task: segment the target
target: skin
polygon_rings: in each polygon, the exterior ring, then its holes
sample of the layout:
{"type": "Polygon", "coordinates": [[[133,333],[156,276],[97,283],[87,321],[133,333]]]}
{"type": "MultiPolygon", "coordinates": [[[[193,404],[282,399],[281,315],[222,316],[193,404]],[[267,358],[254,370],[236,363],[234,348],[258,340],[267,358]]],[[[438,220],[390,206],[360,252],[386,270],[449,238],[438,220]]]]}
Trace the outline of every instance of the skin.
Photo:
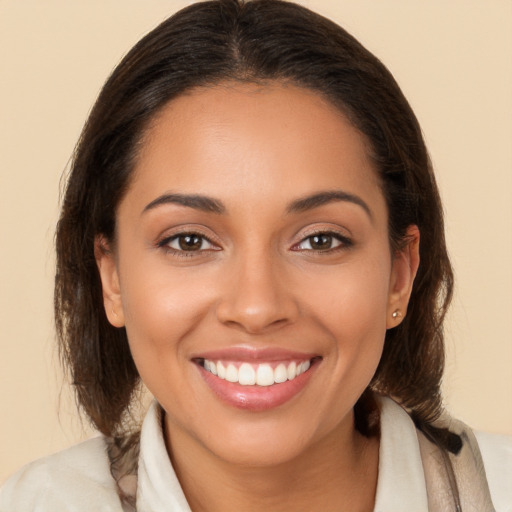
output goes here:
{"type": "Polygon", "coordinates": [[[404,315],[418,264],[419,233],[413,225],[408,230],[412,240],[400,253],[392,254],[388,238],[386,203],[364,138],[336,108],[313,92],[283,84],[254,85],[229,83],[193,91],[168,103],[149,127],[128,191],[118,207],[116,245],[97,238],[96,253],[103,285],[106,312],[112,325],[126,327],[132,354],[143,381],[165,410],[165,433],[169,453],[192,510],[334,510],[373,510],[378,464],[378,439],[366,439],[354,429],[352,408],[373,376],[382,353],[386,330],[402,320],[391,315],[398,308],[404,315]],[[219,400],[205,383],[191,357],[204,351],[235,346],[262,348],[274,347],[316,354],[321,358],[305,388],[287,403],[272,409],[258,412],[241,410],[219,400]],[[155,199],[168,194],[202,194],[223,203],[222,214],[155,199]],[[289,212],[290,203],[314,194],[334,190],[350,194],[355,200],[333,200],[312,208],[289,212]],[[204,237],[197,251],[181,251],[177,235],[192,232],[204,237]],[[318,232],[335,234],[325,249],[314,249],[310,236],[318,232]]]}

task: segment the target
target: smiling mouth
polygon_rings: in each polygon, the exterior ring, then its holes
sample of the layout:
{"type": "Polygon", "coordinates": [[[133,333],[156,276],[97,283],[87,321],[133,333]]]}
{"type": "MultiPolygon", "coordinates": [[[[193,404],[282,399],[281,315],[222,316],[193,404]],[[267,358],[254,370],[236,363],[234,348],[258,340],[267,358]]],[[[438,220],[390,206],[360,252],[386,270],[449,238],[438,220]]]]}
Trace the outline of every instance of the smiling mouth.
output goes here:
{"type": "Polygon", "coordinates": [[[199,359],[197,363],[210,373],[222,380],[244,386],[257,386],[266,387],[284,383],[288,381],[292,381],[310,369],[311,365],[318,358],[314,358],[310,360],[285,362],[261,363],[251,363],[245,362],[241,363],[224,361],[215,361],[207,359],[199,359]]]}
{"type": "Polygon", "coordinates": [[[200,375],[207,386],[223,403],[245,411],[258,412],[268,411],[283,405],[302,393],[318,370],[324,357],[313,353],[307,354],[274,347],[258,349],[240,346],[234,346],[229,348],[193,355],[191,361],[198,369],[200,375]]]}

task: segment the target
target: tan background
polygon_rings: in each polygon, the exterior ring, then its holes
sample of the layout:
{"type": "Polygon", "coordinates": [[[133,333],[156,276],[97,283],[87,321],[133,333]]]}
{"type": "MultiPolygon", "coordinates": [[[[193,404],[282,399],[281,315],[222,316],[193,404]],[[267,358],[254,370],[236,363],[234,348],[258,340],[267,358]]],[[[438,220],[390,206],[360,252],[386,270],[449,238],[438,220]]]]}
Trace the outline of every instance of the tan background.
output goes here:
{"type": "MultiPolygon", "coordinates": [[[[512,434],[512,6],[511,0],[313,0],[301,2],[339,22],[382,59],[393,72],[420,119],[433,158],[446,208],[448,241],[458,280],[457,292],[447,328],[449,357],[444,387],[448,409],[475,428],[512,434]]],[[[0,481],[25,462],[69,445],[88,432],[83,430],[59,373],[53,340],[52,314],[53,232],[58,209],[59,178],[68,161],[87,114],[104,79],[126,50],[163,18],[190,2],[174,0],[0,0],[0,405],[0,481]]]]}

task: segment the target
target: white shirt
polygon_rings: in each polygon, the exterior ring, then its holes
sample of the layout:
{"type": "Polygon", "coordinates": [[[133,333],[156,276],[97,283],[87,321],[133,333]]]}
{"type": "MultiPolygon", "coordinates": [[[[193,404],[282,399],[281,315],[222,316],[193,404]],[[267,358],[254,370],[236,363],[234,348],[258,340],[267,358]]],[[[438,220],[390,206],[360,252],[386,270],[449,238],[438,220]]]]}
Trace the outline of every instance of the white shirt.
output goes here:
{"type": "MultiPolygon", "coordinates": [[[[96,437],[58,453],[29,464],[10,478],[0,490],[0,512],[92,512],[123,512],[110,470],[104,438],[96,437]]],[[[390,399],[381,399],[381,432],[378,481],[374,512],[427,512],[452,510],[444,501],[442,486],[432,479],[432,471],[427,460],[430,454],[425,455],[425,446],[413,423],[405,411],[390,399]]],[[[167,454],[162,431],[161,408],[154,402],[147,414],[142,428],[137,487],[137,512],[191,512],[188,504],[167,454]]],[[[463,511],[488,512],[512,512],[512,438],[487,434],[478,434],[478,444],[483,460],[494,508],[486,496],[487,486],[480,467],[478,479],[483,481],[481,495],[473,495],[475,484],[464,482],[465,475],[458,482],[462,497],[463,511]]],[[[465,427],[464,433],[471,432],[465,427]]]]}

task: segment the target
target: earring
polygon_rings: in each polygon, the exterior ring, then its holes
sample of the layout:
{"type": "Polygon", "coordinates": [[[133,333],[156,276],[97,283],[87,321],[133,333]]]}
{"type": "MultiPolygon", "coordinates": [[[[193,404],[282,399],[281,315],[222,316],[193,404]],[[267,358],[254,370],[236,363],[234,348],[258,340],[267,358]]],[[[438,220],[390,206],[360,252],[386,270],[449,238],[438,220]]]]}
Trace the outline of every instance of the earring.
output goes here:
{"type": "Polygon", "coordinates": [[[392,318],[394,319],[401,318],[403,316],[400,310],[398,309],[392,313],[392,318]]]}

